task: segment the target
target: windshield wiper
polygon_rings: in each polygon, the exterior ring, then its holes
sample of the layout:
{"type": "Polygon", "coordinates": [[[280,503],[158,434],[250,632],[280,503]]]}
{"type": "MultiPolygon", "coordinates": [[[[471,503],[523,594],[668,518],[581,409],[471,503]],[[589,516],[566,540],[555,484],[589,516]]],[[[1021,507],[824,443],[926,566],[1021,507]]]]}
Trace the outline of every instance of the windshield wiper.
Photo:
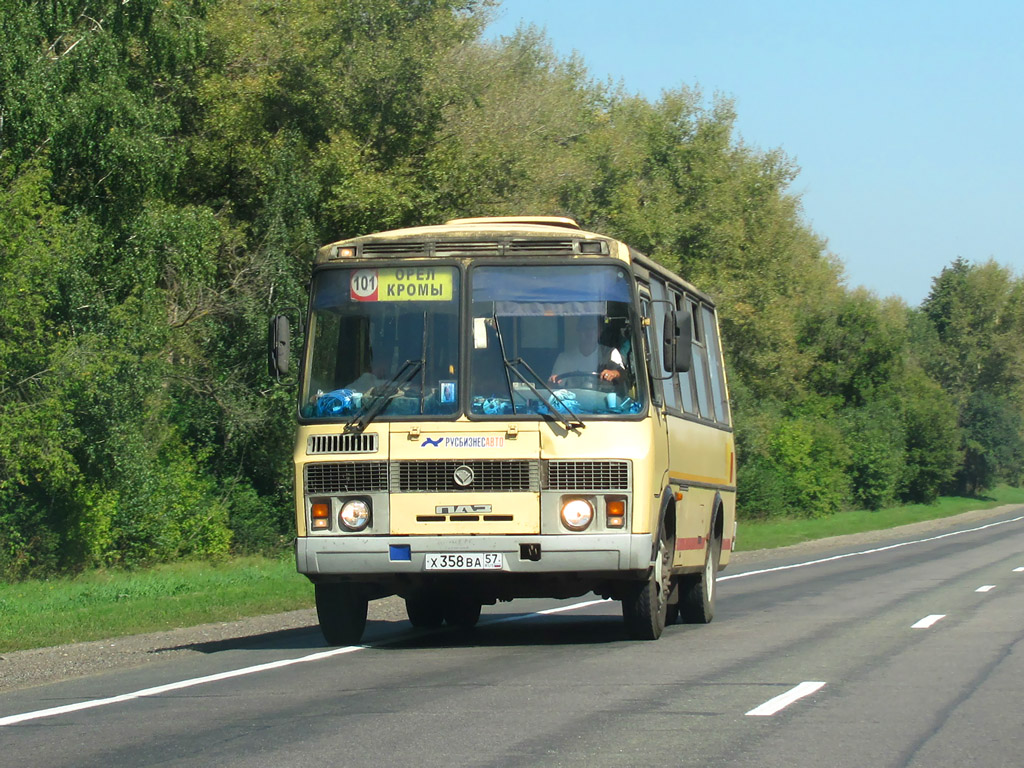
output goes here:
{"type": "Polygon", "coordinates": [[[544,398],[537,388],[515,366],[522,365],[532,376],[551,396],[565,411],[574,420],[570,421],[550,402],[548,404],[553,415],[566,429],[574,432],[587,426],[577,413],[570,408],[566,400],[555,392],[545,380],[535,372],[527,362],[520,357],[513,360],[503,360],[507,369],[516,375],[519,380],[525,384],[538,399],[543,402],[544,398]]]}
{"type": "Polygon", "coordinates": [[[424,359],[415,360],[406,360],[393,377],[385,383],[379,396],[375,397],[372,404],[364,410],[360,409],[345,425],[344,429],[345,433],[354,432],[362,432],[369,424],[397,395],[401,387],[407,383],[424,365],[424,359]]]}
{"type": "Polygon", "coordinates": [[[534,379],[544,387],[554,400],[558,402],[575,421],[571,421],[562,414],[549,400],[548,404],[553,415],[567,430],[575,432],[586,426],[579,416],[570,408],[565,400],[556,393],[542,377],[538,375],[526,361],[521,357],[511,360],[507,358],[500,325],[496,314],[491,314],[494,324],[503,362],[505,367],[513,413],[515,413],[515,398],[510,373],[527,386],[540,402],[544,402],[544,397],[536,387],[515,367],[521,365],[532,375],[534,379]]]}
{"type": "Polygon", "coordinates": [[[502,333],[498,317],[492,304],[492,319],[502,359],[505,366],[505,377],[509,394],[509,398],[513,413],[516,414],[516,407],[512,381],[509,372],[511,371],[515,372],[508,361],[502,333]]]}

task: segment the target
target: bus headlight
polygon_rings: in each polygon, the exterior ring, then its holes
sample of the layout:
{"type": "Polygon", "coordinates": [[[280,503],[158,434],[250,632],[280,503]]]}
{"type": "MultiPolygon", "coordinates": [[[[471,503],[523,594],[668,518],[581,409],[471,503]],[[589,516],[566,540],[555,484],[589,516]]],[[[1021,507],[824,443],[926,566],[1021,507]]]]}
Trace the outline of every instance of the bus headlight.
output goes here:
{"type": "Polygon", "coordinates": [[[577,498],[564,500],[561,509],[561,518],[564,525],[571,530],[576,531],[581,531],[587,528],[591,522],[594,516],[594,507],[589,501],[577,498]]]}
{"type": "Polygon", "coordinates": [[[360,531],[366,528],[370,520],[370,507],[366,501],[358,499],[353,499],[344,503],[341,509],[339,516],[340,522],[348,529],[352,531],[360,531]]]}

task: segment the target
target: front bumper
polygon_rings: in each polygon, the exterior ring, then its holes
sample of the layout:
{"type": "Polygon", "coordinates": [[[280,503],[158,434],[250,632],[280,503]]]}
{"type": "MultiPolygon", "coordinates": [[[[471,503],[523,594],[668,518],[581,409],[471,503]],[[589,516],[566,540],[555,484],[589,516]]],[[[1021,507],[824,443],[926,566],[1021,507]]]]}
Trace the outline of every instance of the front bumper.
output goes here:
{"type": "Polygon", "coordinates": [[[504,554],[504,569],[472,573],[571,574],[645,571],[651,564],[652,539],[650,534],[617,533],[613,534],[504,535],[484,536],[317,536],[296,538],[297,571],[310,576],[344,575],[359,576],[412,576],[425,573],[425,555],[435,553],[472,553],[499,552],[504,554]],[[532,557],[524,557],[523,545],[539,545],[539,559],[533,559],[537,548],[527,547],[532,557]],[[396,552],[407,559],[393,559],[396,552]]]}

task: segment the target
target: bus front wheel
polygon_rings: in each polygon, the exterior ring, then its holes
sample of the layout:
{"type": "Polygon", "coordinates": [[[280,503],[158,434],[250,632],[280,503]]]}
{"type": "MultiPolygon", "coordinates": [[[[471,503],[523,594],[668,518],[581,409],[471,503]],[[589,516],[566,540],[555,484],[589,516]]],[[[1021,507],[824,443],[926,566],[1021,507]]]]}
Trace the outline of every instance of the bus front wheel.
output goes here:
{"type": "Polygon", "coordinates": [[[622,600],[623,616],[629,638],[640,640],[654,640],[659,638],[665,628],[669,609],[669,599],[672,586],[671,569],[674,553],[674,540],[670,538],[663,523],[660,531],[658,550],[646,581],[635,586],[622,600]]]}
{"type": "Polygon", "coordinates": [[[350,584],[315,584],[315,600],[318,619],[322,633],[328,645],[336,646],[353,645],[359,643],[364,631],[367,617],[368,599],[350,584]]]}

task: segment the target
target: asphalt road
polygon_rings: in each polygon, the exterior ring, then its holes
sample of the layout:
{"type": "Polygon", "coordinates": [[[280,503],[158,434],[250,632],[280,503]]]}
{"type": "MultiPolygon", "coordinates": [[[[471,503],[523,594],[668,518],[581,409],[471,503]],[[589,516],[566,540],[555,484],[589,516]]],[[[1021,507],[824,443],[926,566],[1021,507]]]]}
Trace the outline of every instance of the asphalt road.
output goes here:
{"type": "Polygon", "coordinates": [[[0,694],[0,766],[26,766],[466,766],[951,766],[1024,767],[1024,506],[991,518],[903,540],[856,546],[837,540],[830,549],[764,556],[722,573],[716,621],[706,626],[673,626],[657,642],[630,642],[624,636],[617,603],[574,601],[522,601],[491,607],[473,633],[416,632],[404,621],[372,622],[363,648],[325,649],[315,630],[291,630],[242,641],[210,644],[201,655],[0,694]]]}

